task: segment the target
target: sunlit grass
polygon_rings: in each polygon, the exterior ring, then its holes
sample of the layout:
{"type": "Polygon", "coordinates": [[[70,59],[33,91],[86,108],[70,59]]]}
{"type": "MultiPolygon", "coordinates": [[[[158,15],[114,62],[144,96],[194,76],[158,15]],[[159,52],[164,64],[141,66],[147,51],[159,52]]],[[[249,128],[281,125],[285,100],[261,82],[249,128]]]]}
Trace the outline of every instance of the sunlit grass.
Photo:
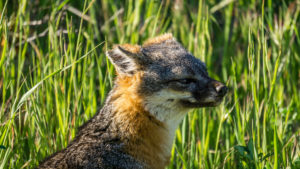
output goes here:
{"type": "Polygon", "coordinates": [[[0,2],[0,155],[0,168],[32,168],[50,154],[67,146],[75,135],[77,128],[99,111],[104,100],[113,83],[114,69],[105,56],[105,50],[114,44],[125,43],[142,43],[145,39],[170,31],[188,50],[207,64],[209,74],[214,78],[224,82],[229,86],[230,90],[224,101],[219,107],[195,110],[186,117],[177,131],[171,155],[169,168],[300,168],[300,57],[300,4],[300,0],[276,2],[269,1],[225,0],[218,3],[212,0],[188,1],[135,1],[131,0],[124,2],[106,0],[96,1],[92,0],[80,1],[47,1],[5,0],[0,2]]]}

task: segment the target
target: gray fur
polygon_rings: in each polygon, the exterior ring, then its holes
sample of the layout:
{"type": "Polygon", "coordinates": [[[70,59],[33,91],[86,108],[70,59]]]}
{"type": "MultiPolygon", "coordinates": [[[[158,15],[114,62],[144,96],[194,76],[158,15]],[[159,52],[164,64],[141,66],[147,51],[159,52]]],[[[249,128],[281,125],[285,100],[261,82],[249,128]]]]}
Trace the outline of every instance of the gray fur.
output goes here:
{"type": "Polygon", "coordinates": [[[77,134],[76,138],[69,144],[67,148],[54,154],[46,159],[39,165],[38,169],[46,168],[57,169],[55,168],[62,169],[128,169],[141,169],[146,167],[142,163],[136,160],[131,156],[124,151],[124,143],[120,142],[121,133],[118,132],[118,128],[111,119],[112,112],[112,108],[107,103],[99,113],[82,126],[77,134]]]}
{"type": "MultiPolygon", "coordinates": [[[[195,79],[197,84],[195,87],[191,86],[189,91],[198,90],[202,88],[208,88],[210,82],[215,81],[209,77],[206,68],[205,64],[201,61],[188,52],[182,45],[173,39],[169,39],[162,43],[156,44],[142,48],[142,52],[143,56],[151,60],[149,65],[149,61],[145,68],[145,74],[141,88],[141,93],[146,94],[146,93],[151,94],[160,90],[163,88],[173,88],[182,91],[187,89],[180,89],[173,85],[173,87],[171,82],[182,79],[195,79]]],[[[214,90],[213,88],[208,90],[214,90]]]]}

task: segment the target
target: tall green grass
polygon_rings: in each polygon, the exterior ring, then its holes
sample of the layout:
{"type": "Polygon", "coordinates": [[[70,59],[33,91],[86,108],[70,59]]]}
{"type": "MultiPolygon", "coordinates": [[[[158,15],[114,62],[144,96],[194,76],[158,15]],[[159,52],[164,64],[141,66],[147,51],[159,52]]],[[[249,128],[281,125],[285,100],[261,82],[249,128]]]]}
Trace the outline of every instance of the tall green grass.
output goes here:
{"type": "Polygon", "coordinates": [[[225,101],[219,107],[201,109],[190,112],[177,130],[168,168],[186,168],[300,168],[300,34],[300,1],[242,0],[224,0],[219,2],[214,0],[138,1],[87,0],[83,1],[77,0],[52,1],[2,0],[0,4],[0,162],[0,168],[33,168],[43,159],[52,153],[65,147],[75,135],[77,128],[99,111],[104,100],[113,83],[114,69],[105,56],[104,52],[114,44],[125,43],[141,43],[146,39],[169,31],[190,51],[197,57],[206,62],[209,74],[214,78],[226,83],[230,89],[225,101]]]}

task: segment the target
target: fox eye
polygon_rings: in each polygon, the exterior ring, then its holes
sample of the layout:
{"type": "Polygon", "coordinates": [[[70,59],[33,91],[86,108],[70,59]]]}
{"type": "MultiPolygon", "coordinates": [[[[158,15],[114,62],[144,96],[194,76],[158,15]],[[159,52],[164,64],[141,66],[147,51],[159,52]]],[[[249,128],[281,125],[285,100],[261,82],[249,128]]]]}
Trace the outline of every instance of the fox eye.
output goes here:
{"type": "Polygon", "coordinates": [[[184,79],[180,79],[176,81],[182,84],[186,84],[185,85],[187,84],[194,83],[196,82],[196,80],[191,78],[188,78],[184,79]]]}

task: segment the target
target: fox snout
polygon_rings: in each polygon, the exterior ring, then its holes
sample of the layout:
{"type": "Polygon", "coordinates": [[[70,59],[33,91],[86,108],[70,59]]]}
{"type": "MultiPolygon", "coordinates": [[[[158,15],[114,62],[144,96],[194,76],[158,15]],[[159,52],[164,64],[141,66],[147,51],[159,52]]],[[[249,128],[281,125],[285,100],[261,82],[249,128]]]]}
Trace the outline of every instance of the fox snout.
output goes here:
{"type": "Polygon", "coordinates": [[[201,93],[201,99],[198,101],[200,101],[202,106],[205,107],[212,107],[216,106],[220,104],[224,97],[227,93],[228,89],[227,86],[220,82],[213,79],[211,79],[210,82],[208,82],[207,86],[206,91],[201,93]]]}
{"type": "Polygon", "coordinates": [[[210,85],[215,91],[219,97],[224,97],[227,93],[228,89],[227,86],[226,86],[222,83],[218,81],[214,80],[213,79],[210,85]]]}
{"type": "Polygon", "coordinates": [[[198,85],[192,93],[194,99],[185,100],[184,99],[182,103],[186,106],[191,108],[204,107],[212,107],[216,106],[220,104],[224,97],[227,93],[228,89],[227,86],[220,82],[213,79],[209,79],[209,80],[206,84],[198,85]]]}

